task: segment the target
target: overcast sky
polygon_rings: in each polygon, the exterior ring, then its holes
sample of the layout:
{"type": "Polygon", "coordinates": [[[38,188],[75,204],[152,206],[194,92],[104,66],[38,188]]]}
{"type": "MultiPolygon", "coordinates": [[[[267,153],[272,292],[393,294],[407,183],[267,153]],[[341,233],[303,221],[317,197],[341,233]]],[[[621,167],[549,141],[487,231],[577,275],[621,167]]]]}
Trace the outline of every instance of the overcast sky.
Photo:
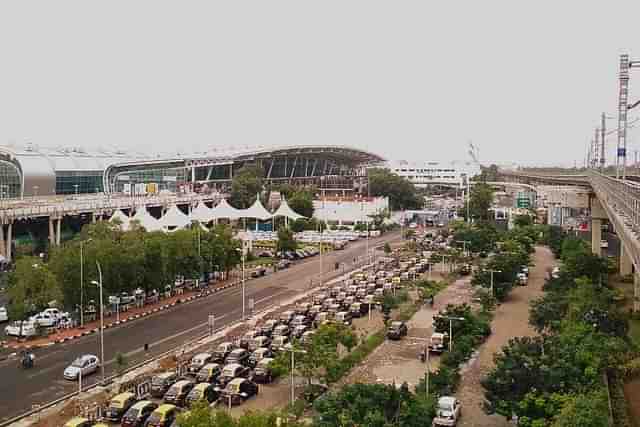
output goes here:
{"type": "MultiPolygon", "coordinates": [[[[640,1],[545,0],[393,1],[274,1],[158,1],[5,1],[0,2],[0,144],[31,142],[41,146],[119,147],[139,151],[170,153],[218,148],[291,144],[343,144],[373,151],[393,160],[466,159],[469,139],[479,146],[481,162],[510,161],[529,164],[581,162],[602,110],[616,115],[618,54],[626,52],[640,60],[640,1]]],[[[631,100],[640,99],[640,68],[632,74],[631,100]]],[[[630,132],[631,150],[640,148],[640,128],[630,132]]],[[[613,160],[614,138],[609,139],[609,158],[613,160]]]]}

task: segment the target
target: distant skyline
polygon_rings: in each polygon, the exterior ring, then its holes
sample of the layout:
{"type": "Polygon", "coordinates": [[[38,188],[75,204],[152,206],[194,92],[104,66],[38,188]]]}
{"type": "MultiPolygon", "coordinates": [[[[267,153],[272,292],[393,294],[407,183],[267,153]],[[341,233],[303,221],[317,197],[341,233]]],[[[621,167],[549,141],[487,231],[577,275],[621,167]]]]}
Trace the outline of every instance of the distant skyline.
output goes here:
{"type": "MultiPolygon", "coordinates": [[[[516,2],[499,0],[448,2],[402,1],[246,1],[242,2],[145,0],[100,2],[42,1],[1,3],[0,10],[0,145],[30,143],[48,147],[119,148],[150,153],[181,153],[228,147],[322,144],[348,145],[372,151],[392,160],[468,160],[468,141],[479,147],[480,162],[581,166],[601,112],[616,116],[618,55],[623,52],[640,61],[640,2],[613,0],[608,2],[558,1],[516,2]]],[[[629,162],[640,147],[640,127],[629,130],[629,162]]],[[[640,100],[640,71],[632,69],[630,100],[640,100]]],[[[607,162],[614,162],[615,134],[607,140],[607,162]]],[[[640,110],[630,112],[630,119],[640,116],[640,110]]],[[[616,120],[608,120],[608,128],[616,128],[616,120]]]]}

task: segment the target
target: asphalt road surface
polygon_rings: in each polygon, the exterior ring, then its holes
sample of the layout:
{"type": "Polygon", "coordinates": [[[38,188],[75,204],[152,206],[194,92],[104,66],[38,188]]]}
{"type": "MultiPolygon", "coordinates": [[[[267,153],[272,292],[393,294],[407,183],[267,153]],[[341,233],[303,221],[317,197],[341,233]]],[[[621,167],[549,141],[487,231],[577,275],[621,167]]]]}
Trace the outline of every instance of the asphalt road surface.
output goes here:
{"type": "MultiPolygon", "coordinates": [[[[215,294],[183,305],[179,305],[167,311],[109,329],[104,332],[106,371],[107,376],[115,370],[115,357],[118,352],[124,354],[128,363],[133,364],[176,347],[188,340],[204,335],[208,331],[207,319],[209,314],[216,314],[216,329],[242,318],[242,300],[241,287],[237,286],[215,294]],[[150,345],[148,354],[143,349],[145,343],[150,345]]],[[[63,370],[79,355],[89,353],[99,355],[99,334],[93,334],[64,344],[57,344],[48,348],[41,349],[36,352],[36,366],[29,370],[19,369],[17,360],[0,361],[0,420],[6,420],[32,409],[34,405],[43,404],[77,390],[77,382],[63,380],[63,370]]],[[[312,280],[315,287],[319,282],[320,264],[317,256],[295,264],[288,269],[246,282],[246,300],[254,299],[255,310],[260,310],[293,296],[297,293],[308,290],[312,280]]],[[[344,273],[344,269],[335,270],[335,262],[345,263],[347,269],[353,268],[354,257],[364,257],[366,242],[362,240],[349,244],[345,250],[335,251],[323,256],[324,281],[344,273]]],[[[384,242],[400,239],[399,231],[375,239],[370,239],[369,244],[371,248],[384,242]]],[[[96,382],[101,378],[99,373],[83,378],[83,387],[96,382]]]]}

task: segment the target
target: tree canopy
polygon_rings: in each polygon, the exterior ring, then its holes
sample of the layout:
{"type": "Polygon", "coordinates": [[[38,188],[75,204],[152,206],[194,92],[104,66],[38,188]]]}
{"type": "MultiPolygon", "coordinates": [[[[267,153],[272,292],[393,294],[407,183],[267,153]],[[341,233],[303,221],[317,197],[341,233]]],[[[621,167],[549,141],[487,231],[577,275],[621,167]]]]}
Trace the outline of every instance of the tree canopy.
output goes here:
{"type": "Polygon", "coordinates": [[[231,204],[238,209],[245,209],[249,207],[255,202],[257,194],[260,194],[263,190],[263,181],[264,173],[263,169],[256,165],[245,165],[233,175],[230,199],[231,204]]]}
{"type": "Polygon", "coordinates": [[[389,197],[390,206],[392,210],[415,209],[421,209],[424,205],[424,200],[418,193],[414,185],[405,179],[387,169],[379,168],[368,169],[369,192],[373,196],[389,197]]]}

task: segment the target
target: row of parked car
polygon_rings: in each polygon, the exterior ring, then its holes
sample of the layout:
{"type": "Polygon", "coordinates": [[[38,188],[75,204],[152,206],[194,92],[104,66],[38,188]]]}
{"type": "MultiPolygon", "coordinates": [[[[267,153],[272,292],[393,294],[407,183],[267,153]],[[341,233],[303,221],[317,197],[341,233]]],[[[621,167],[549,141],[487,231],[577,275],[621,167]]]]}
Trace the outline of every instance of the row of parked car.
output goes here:
{"type": "MultiPolygon", "coordinates": [[[[135,396],[125,393],[114,397],[107,409],[106,418],[113,422],[120,422],[122,426],[172,426],[181,410],[188,409],[196,401],[203,400],[210,404],[229,406],[238,405],[259,393],[259,385],[273,382],[272,363],[279,352],[290,350],[295,341],[304,345],[312,339],[315,333],[314,328],[333,322],[350,325],[354,317],[359,317],[376,308],[382,295],[396,290],[404,280],[411,276],[407,273],[418,274],[427,270],[427,260],[415,257],[398,263],[392,258],[381,258],[374,269],[353,274],[342,283],[321,288],[306,300],[299,303],[291,310],[284,311],[274,318],[268,319],[254,329],[247,332],[237,340],[222,342],[210,351],[201,352],[192,356],[182,373],[171,371],[155,374],[151,380],[150,398],[136,403],[135,396]]],[[[388,332],[389,339],[399,339],[407,334],[407,326],[402,322],[392,322],[388,332]]],[[[85,427],[73,424],[67,427],[85,427]]],[[[99,364],[96,357],[96,369],[99,364]]]]}

